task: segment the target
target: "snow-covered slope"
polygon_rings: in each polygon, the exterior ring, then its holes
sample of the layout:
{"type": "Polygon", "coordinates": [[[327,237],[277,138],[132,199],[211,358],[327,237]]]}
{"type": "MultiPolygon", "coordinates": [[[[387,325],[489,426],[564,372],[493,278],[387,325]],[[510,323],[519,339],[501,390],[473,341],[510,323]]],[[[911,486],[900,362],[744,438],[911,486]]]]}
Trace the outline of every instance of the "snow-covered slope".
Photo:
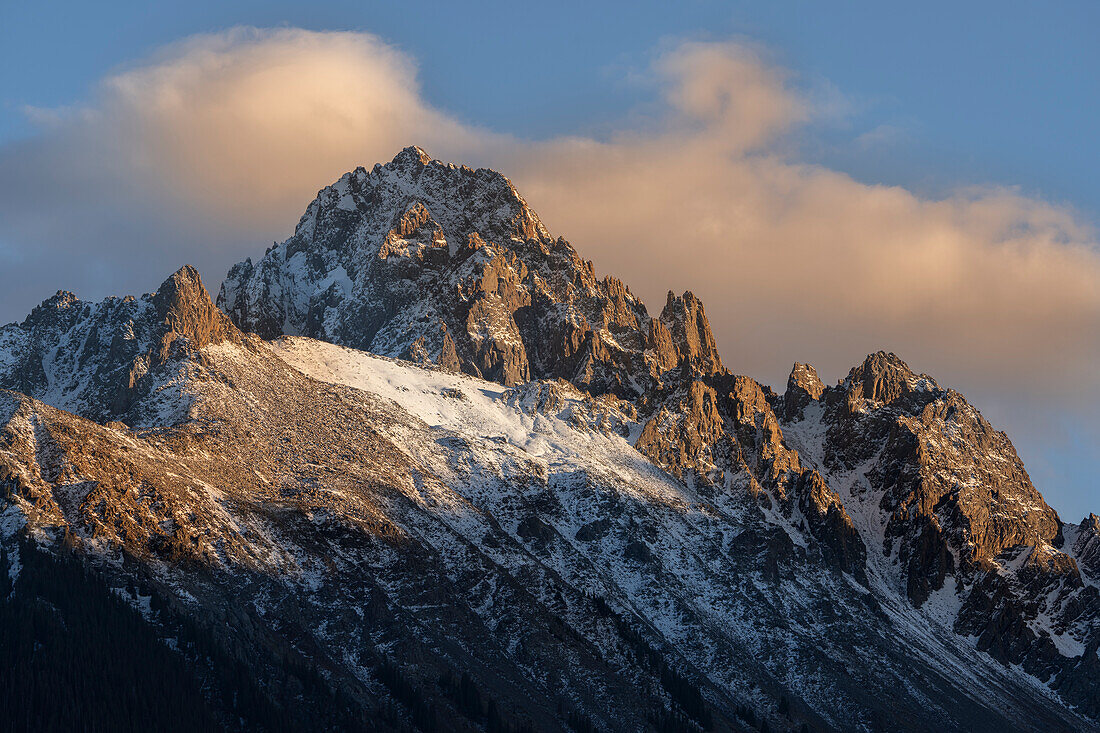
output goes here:
{"type": "Polygon", "coordinates": [[[276,354],[293,367],[316,380],[362,390],[390,400],[430,427],[460,433],[467,439],[483,445],[508,445],[555,471],[575,471],[578,466],[603,474],[614,474],[628,489],[664,502],[682,502],[682,486],[638,453],[629,439],[640,429],[633,405],[610,396],[594,398],[563,381],[539,381],[512,388],[438,368],[426,367],[301,337],[284,337],[269,343],[276,354]]]}
{"type": "MultiPolygon", "coordinates": [[[[602,430],[593,430],[593,399],[562,383],[532,383],[514,390],[437,368],[427,368],[307,339],[282,337],[271,346],[288,363],[312,377],[379,395],[426,423],[430,430],[457,433],[475,462],[497,467],[502,463],[493,453],[516,451],[546,476],[559,511],[538,514],[538,532],[530,528],[530,517],[510,511],[513,489],[486,489],[438,464],[435,468],[466,500],[498,517],[514,516],[517,538],[543,533],[544,557],[556,575],[588,592],[625,602],[672,645],[688,655],[721,688],[742,691],[743,677],[719,673],[722,649],[741,648],[762,662],[759,672],[771,676],[777,660],[799,660],[813,647],[857,667],[873,663],[880,679],[908,674],[886,660],[906,656],[925,673],[953,679],[970,694],[988,700],[1012,691],[1009,699],[1048,695],[1026,674],[1007,672],[952,628],[963,602],[952,595],[954,578],[917,610],[908,602],[889,558],[872,557],[870,593],[844,575],[819,574],[813,536],[785,521],[777,511],[760,511],[753,503],[694,490],[654,467],[630,445],[641,426],[619,410],[602,430]],[[653,534],[640,542],[615,533],[616,523],[575,492],[578,467],[586,471],[586,489],[632,498],[634,517],[653,534]],[[732,537],[786,547],[780,577],[769,577],[765,567],[769,551],[729,542],[732,537]],[[806,622],[825,598],[835,612],[846,608],[847,621],[806,622]],[[868,623],[866,604],[871,598],[886,624],[868,623]],[[854,650],[836,642],[860,638],[854,650]],[[716,553],[715,560],[704,560],[706,546],[716,553]],[[748,587],[741,572],[754,580],[748,587]]],[[[827,710],[838,692],[831,674],[807,675],[803,663],[796,663],[778,680],[783,688],[796,690],[815,710],[827,710]]],[[[826,433],[811,409],[796,431],[804,442],[826,433]]],[[[943,693],[918,699],[948,720],[958,720],[959,711],[945,708],[943,693]]],[[[418,460],[431,461],[432,448],[422,451],[423,441],[403,441],[404,448],[418,460]]],[[[839,717],[829,723],[845,727],[839,717]]]]}

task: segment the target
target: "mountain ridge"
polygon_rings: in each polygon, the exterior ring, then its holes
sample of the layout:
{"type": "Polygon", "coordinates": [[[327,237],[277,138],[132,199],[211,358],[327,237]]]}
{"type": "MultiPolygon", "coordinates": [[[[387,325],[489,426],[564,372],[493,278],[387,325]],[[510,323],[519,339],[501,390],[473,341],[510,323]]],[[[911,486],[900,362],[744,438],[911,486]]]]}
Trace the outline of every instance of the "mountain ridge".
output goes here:
{"type": "Polygon", "coordinates": [[[255,678],[284,685],[273,649],[286,649],[318,666],[354,709],[387,727],[426,726],[421,707],[454,714],[473,730],[488,726],[486,694],[511,722],[536,729],[745,728],[762,715],[779,729],[870,730],[1096,730],[1100,628],[1100,521],[1065,524],[1035,490],[1010,442],[960,396],[886,352],[873,353],[834,386],[824,385],[811,365],[795,364],[782,394],[725,368],[699,299],[671,293],[655,318],[621,281],[597,275],[565,240],[553,237],[504,175],[442,163],[411,146],[385,165],[353,171],[319,193],[288,240],[231,269],[213,307],[194,268],[183,267],[152,295],[90,304],[61,293],[0,333],[1,418],[0,480],[5,486],[4,542],[28,532],[43,547],[69,545],[112,584],[139,577],[182,613],[224,617],[223,643],[263,659],[255,678]],[[464,715],[443,678],[467,675],[483,701],[464,715]]]}

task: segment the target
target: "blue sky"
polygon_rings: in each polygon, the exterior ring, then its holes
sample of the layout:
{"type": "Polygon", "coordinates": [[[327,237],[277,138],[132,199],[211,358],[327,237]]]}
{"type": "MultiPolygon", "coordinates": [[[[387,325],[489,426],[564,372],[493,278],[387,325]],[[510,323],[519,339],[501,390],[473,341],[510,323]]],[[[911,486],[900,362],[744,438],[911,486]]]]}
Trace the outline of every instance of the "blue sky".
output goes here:
{"type": "MultiPolygon", "coordinates": [[[[193,200],[154,201],[120,183],[131,169],[111,167],[120,143],[81,129],[84,112],[115,120],[101,102],[104,81],[132,71],[175,64],[186,55],[171,44],[238,26],[359,31],[377,36],[417,66],[415,103],[428,105],[480,144],[434,143],[444,154],[496,165],[515,178],[535,205],[604,270],[620,274],[656,306],[665,287],[697,289],[707,303],[728,365],[779,386],[793,358],[812,361],[832,380],[871,349],[889,348],[968,395],[996,425],[1009,431],[1041,490],[1068,520],[1100,507],[1094,466],[1100,455],[1100,377],[1088,376],[1100,335],[1088,278],[1097,263],[1095,227],[1100,220],[1100,147],[1096,133],[1100,98],[1100,4],[1089,2],[1004,3],[748,2],[620,3],[365,3],[361,2],[17,3],[0,3],[0,268],[19,282],[1,278],[0,322],[15,320],[60,286],[88,297],[150,289],[184,257],[197,263],[213,289],[227,265],[283,237],[328,173],[301,181],[279,202],[271,221],[225,222],[193,200]],[[1007,187],[1022,231],[1058,221],[1042,238],[1093,252],[1057,253],[1063,275],[1077,256],[1086,282],[1065,285],[1077,297],[1058,299],[1057,274],[1029,280],[1027,270],[1046,271],[1044,258],[1021,256],[999,270],[994,241],[967,270],[996,308],[950,289],[950,302],[928,323],[899,307],[891,320],[867,314],[884,308],[880,298],[843,292],[835,300],[853,300],[814,322],[812,306],[767,316],[750,307],[773,292],[735,297],[722,279],[659,262],[647,271],[625,240],[611,238],[535,165],[553,158],[493,151],[572,137],[600,143],[641,135],[668,122],[670,104],[661,67],[695,41],[731,45],[748,52],[775,92],[808,112],[771,120],[782,131],[768,138],[763,154],[732,150],[740,166],[696,175],[690,169],[673,174],[681,187],[762,169],[777,179],[839,178],[828,195],[867,197],[852,211],[877,213],[884,183],[914,196],[916,217],[944,215],[943,227],[967,220],[952,237],[981,236],[992,199],[971,200],[967,187],[1007,187]],[[1027,320],[1026,308],[994,324],[998,306],[1011,311],[1014,297],[1044,316],[1027,320]],[[14,195],[23,190],[56,195],[38,208],[14,195]],[[105,210],[136,213],[132,216],[99,216],[105,210]],[[943,200],[963,213],[943,215],[943,200]]],[[[621,150],[653,156],[655,166],[669,167],[658,151],[707,141],[673,132],[621,150]]],[[[380,146],[350,149],[337,171],[389,157],[380,146]]],[[[889,274],[891,259],[869,275],[903,286],[905,273],[889,274]]],[[[914,225],[913,218],[886,218],[877,235],[914,225]]],[[[913,298],[935,309],[937,284],[931,283],[913,298]]],[[[843,273],[834,273],[837,293],[853,286],[843,273]]],[[[777,269],[761,260],[758,280],[777,269]]],[[[846,222],[822,219],[821,228],[839,228],[846,222]]],[[[759,202],[784,212],[774,195],[759,202]]],[[[814,229],[789,224],[799,237],[814,229]]],[[[712,207],[727,204],[711,190],[712,207]]]]}

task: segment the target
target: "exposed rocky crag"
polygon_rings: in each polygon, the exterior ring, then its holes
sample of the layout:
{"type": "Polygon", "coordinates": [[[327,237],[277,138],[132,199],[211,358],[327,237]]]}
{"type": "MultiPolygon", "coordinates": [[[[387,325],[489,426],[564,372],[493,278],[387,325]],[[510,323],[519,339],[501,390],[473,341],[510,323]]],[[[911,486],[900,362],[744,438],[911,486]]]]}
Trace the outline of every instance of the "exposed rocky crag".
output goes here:
{"type": "Polygon", "coordinates": [[[1072,540],[1067,540],[1068,546],[1079,564],[1080,570],[1095,582],[1100,582],[1100,517],[1094,514],[1089,514],[1075,529],[1072,540]]]}
{"type": "Polygon", "coordinates": [[[510,386],[535,378],[564,378],[592,392],[637,397],[685,358],[712,372],[722,368],[701,304],[692,294],[670,298],[660,319],[655,321],[628,288],[615,278],[597,279],[593,268],[565,240],[553,238],[509,181],[497,172],[434,162],[421,149],[410,146],[385,165],[357,169],[317,194],[289,240],[273,246],[257,264],[248,259],[231,269],[216,299],[238,326],[268,339],[282,334],[307,336],[388,356],[441,365],[510,386]]]}
{"type": "Polygon", "coordinates": [[[188,265],[169,277],[155,293],[140,297],[110,298],[98,303],[83,302],[70,292],[60,291],[33,310],[22,323],[0,327],[0,385],[98,422],[121,420],[132,424],[173,419],[160,410],[173,407],[186,411],[186,405],[178,393],[182,383],[169,377],[191,355],[200,355],[204,346],[226,340],[240,342],[243,338],[227,317],[210,302],[198,273],[188,265]]]}
{"type": "Polygon", "coordinates": [[[806,405],[807,391],[798,385],[805,368],[797,364],[782,402],[785,413],[802,416],[788,427],[804,458],[832,479],[849,512],[858,517],[865,537],[881,538],[881,543],[867,548],[887,565],[885,581],[897,583],[915,607],[946,611],[954,629],[1003,663],[1019,665],[1064,694],[1071,703],[1096,716],[1096,648],[1100,646],[1100,595],[1077,565],[1091,560],[1088,520],[1079,527],[1063,524],[1032,484],[1007,435],[996,430],[956,391],[940,388],[930,376],[914,374],[897,356],[880,352],[869,357],[836,386],[821,391],[812,409],[806,405]],[[1065,542],[1068,529],[1077,542],[1065,542]]]}
{"type": "MultiPolygon", "coordinates": [[[[21,545],[77,555],[173,645],[183,618],[207,624],[221,654],[247,664],[251,678],[298,727],[446,730],[750,730],[766,720],[771,730],[1100,730],[1100,520],[1068,525],[1041,499],[1013,448],[964,398],[884,352],[873,354],[832,387],[809,365],[795,364],[783,394],[725,369],[699,299],[671,294],[657,318],[615,278],[600,279],[565,240],[554,239],[503,175],[432,161],[420,148],[406,148],[389,164],[355,170],[318,194],[290,239],[231,269],[214,307],[192,268],[181,269],[150,296],[85,303],[59,292],[0,338],[0,538],[18,594],[21,545]]],[[[220,720],[225,728],[268,728],[232,707],[220,720]]],[[[212,658],[174,645],[203,681],[212,658]]]]}

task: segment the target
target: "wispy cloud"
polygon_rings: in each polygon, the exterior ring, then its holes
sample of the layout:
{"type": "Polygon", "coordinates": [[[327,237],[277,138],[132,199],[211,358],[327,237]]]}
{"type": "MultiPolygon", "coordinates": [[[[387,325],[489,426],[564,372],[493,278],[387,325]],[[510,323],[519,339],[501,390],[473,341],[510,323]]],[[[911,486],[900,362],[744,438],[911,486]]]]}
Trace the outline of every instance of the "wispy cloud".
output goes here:
{"type": "Polygon", "coordinates": [[[880,124],[856,136],[853,142],[856,148],[865,151],[887,149],[908,141],[910,136],[907,130],[897,125],[889,124],[880,124]]]}

